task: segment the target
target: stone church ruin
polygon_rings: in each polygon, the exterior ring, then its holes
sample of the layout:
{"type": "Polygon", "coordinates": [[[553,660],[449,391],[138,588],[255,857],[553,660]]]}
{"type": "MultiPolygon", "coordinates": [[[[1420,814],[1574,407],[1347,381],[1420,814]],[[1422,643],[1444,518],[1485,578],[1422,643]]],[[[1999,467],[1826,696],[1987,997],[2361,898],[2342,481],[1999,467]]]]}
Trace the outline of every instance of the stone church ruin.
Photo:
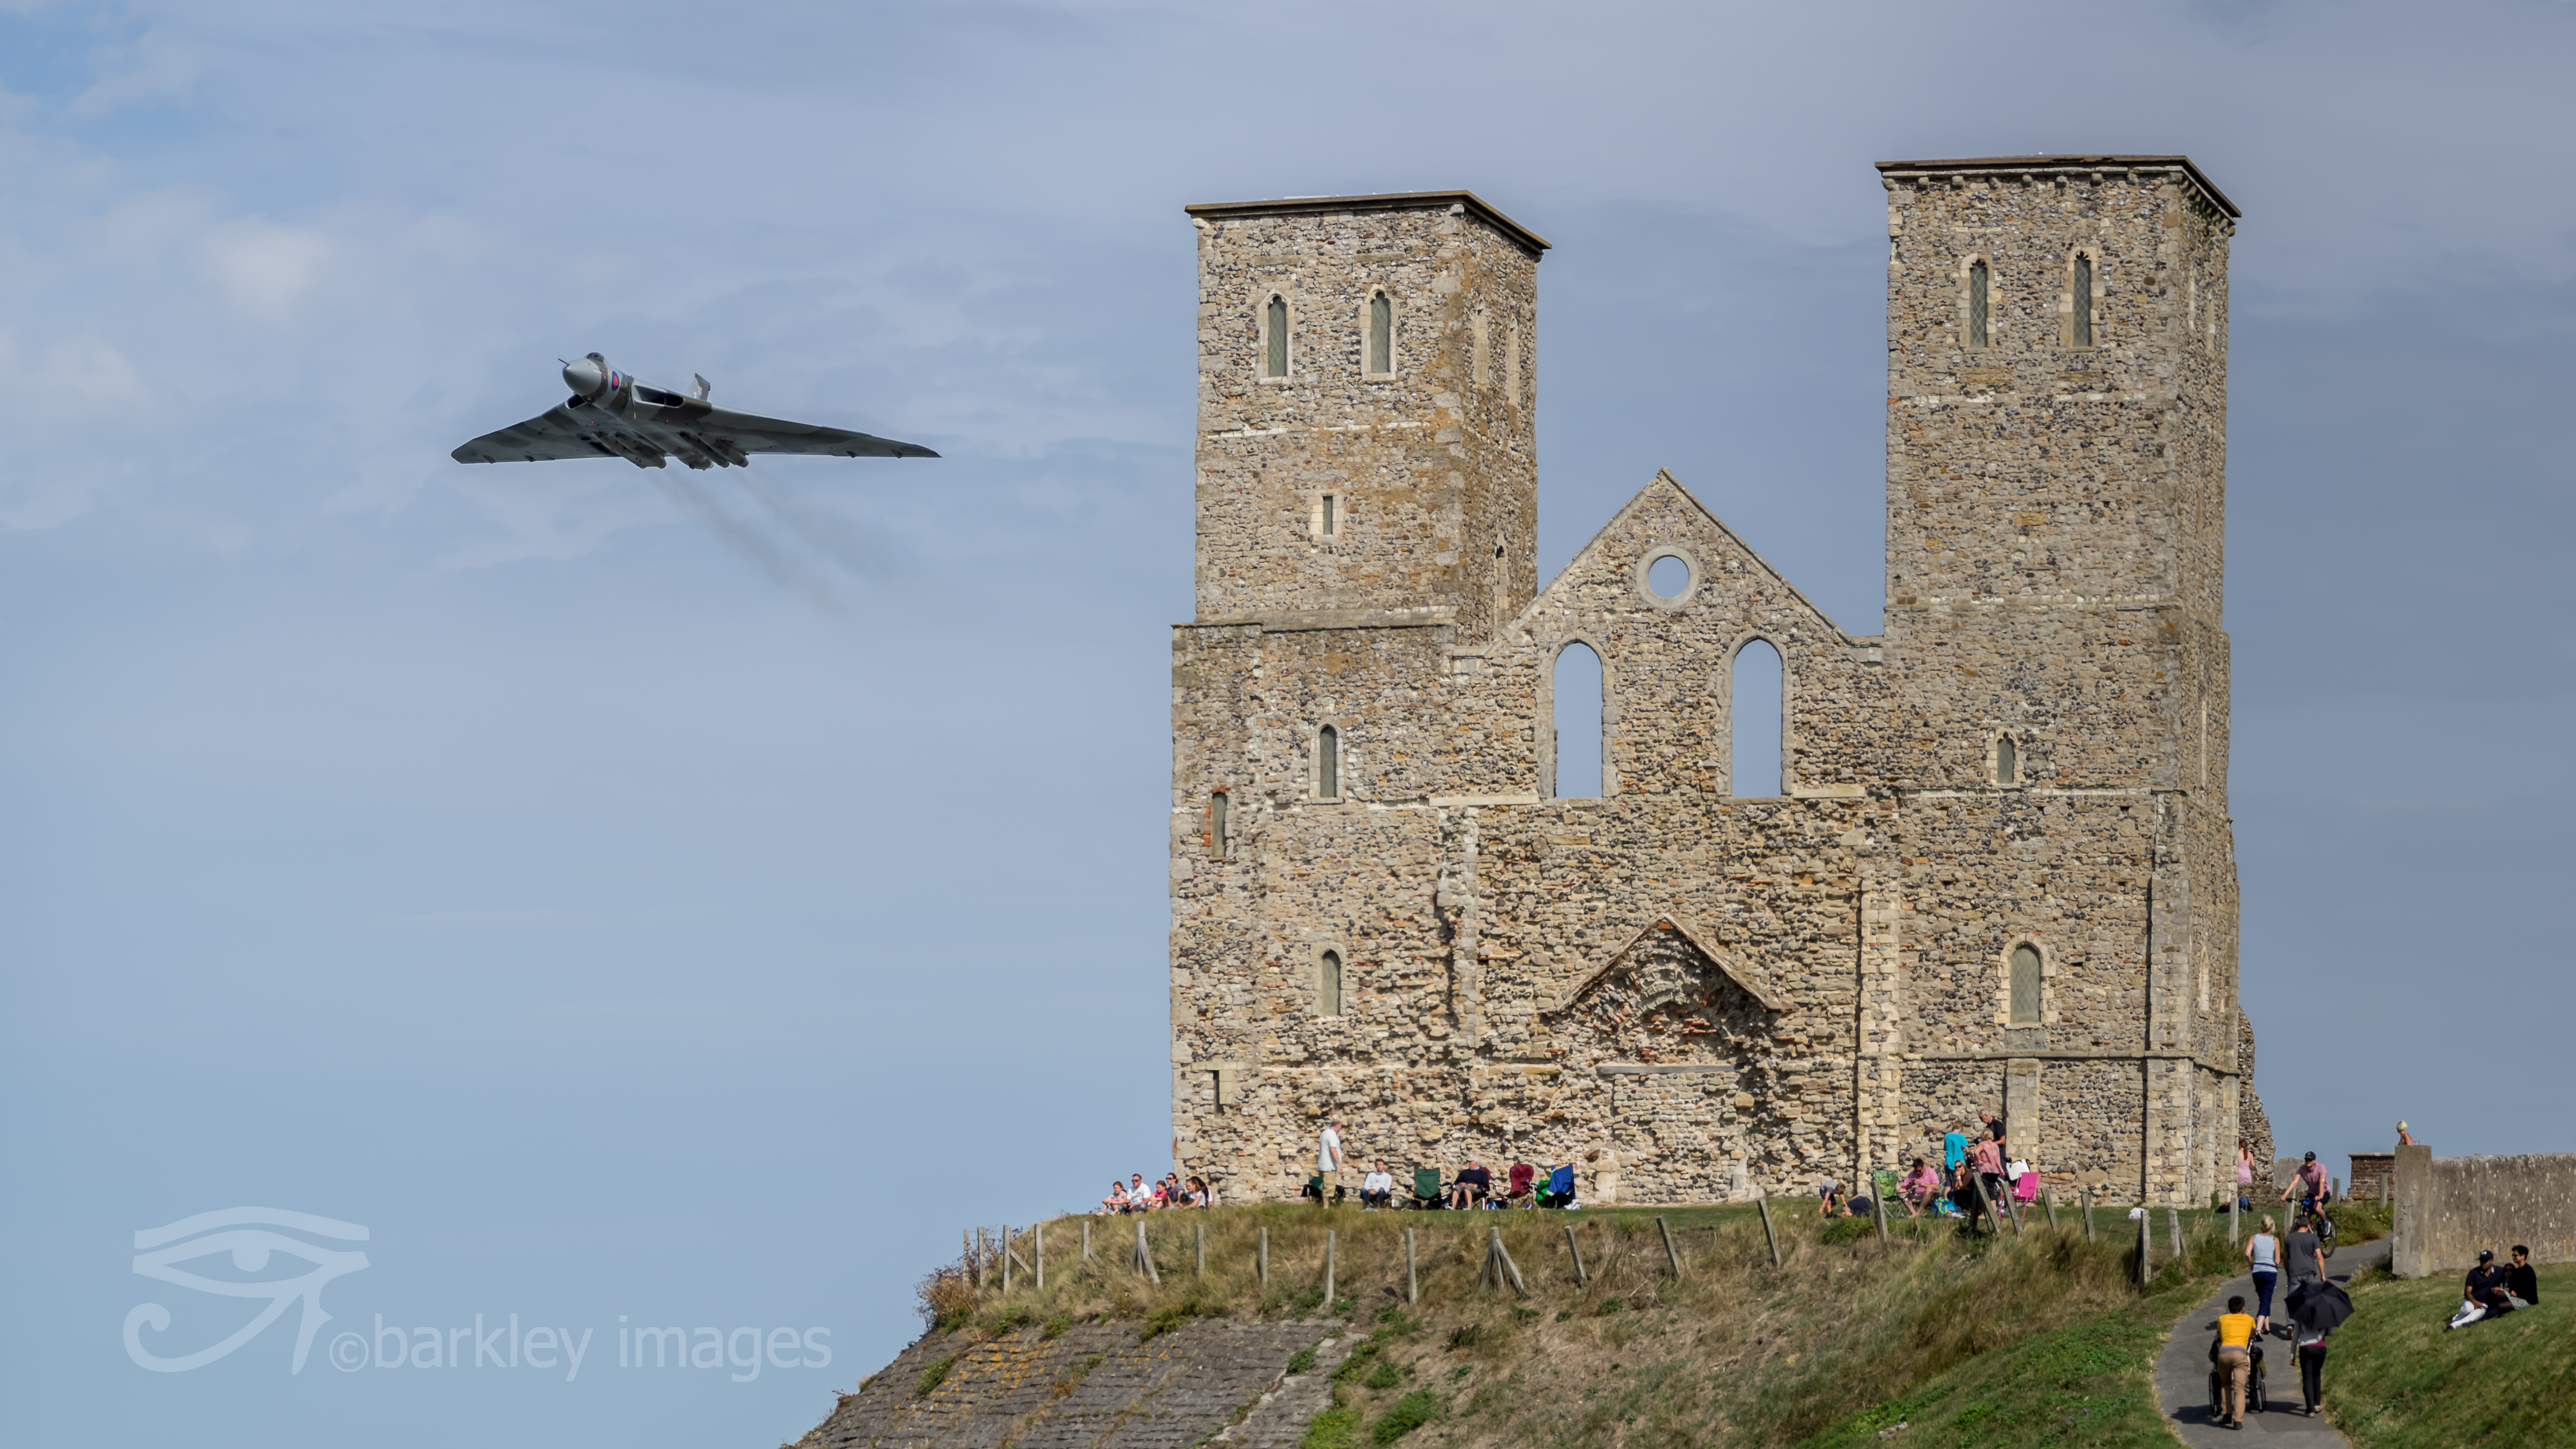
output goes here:
{"type": "Polygon", "coordinates": [[[1544,587],[1535,572],[1536,273],[1548,243],[1464,191],[1197,205],[1196,618],[1174,628],[1171,997],[1175,1157],[1238,1199],[1298,1193],[1324,1116],[1340,1117],[1355,1160],[1431,1166],[1575,1161],[1585,1201],[1687,1202],[1789,1192],[1930,1156],[1981,1107],[2008,1113],[2015,1156],[2114,1200],[2197,1203],[2229,1181],[2239,1135],[2270,1157],[2237,990],[2237,887],[2227,802],[2230,643],[2221,626],[2230,202],[2183,156],[2094,156],[1882,163],[1889,222],[1885,633],[1847,635],[1671,476],[1659,473],[1544,587]],[[1602,661],[1600,795],[1560,799],[1554,692],[1559,654],[1580,644],[1602,661]],[[1740,652],[1780,660],[1780,779],[1736,778],[1731,701],[1740,652]]]}

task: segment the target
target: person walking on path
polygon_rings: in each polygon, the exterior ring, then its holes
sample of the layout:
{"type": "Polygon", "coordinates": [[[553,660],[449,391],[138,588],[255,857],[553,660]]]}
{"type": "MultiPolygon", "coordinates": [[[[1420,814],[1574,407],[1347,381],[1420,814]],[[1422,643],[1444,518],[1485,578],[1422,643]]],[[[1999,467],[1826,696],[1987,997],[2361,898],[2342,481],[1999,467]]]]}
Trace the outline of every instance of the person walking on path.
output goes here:
{"type": "Polygon", "coordinates": [[[2251,1211],[2251,1188],[2255,1175],[2255,1165],[2251,1151],[2250,1139],[2240,1139],[2235,1166],[2235,1176],[2240,1210],[2251,1211]]]}
{"type": "Polygon", "coordinates": [[[1337,1121],[1328,1121],[1320,1136],[1317,1162],[1319,1181],[1318,1206],[1329,1206],[1338,1185],[1338,1174],[1342,1165],[1343,1151],[1338,1129],[1341,1124],[1337,1121]]]}
{"type": "MultiPolygon", "coordinates": [[[[2327,1277],[2320,1241],[2312,1228],[2302,1221],[2294,1227],[2285,1244],[2286,1270],[2289,1276],[2289,1291],[2295,1295],[2301,1282],[2322,1281],[2327,1277]]],[[[2282,1337],[2289,1338],[2289,1331],[2284,1327],[2282,1337]]]]}
{"type": "Polygon", "coordinates": [[[2273,1218],[2266,1214],[2261,1220],[2257,1232],[2247,1240],[2245,1255],[2258,1298],[2257,1323],[2258,1332],[2268,1332],[2271,1305],[2281,1259],[2282,1245],[2275,1231],[2273,1218]]]}
{"type": "Polygon", "coordinates": [[[2232,1296],[2228,1301],[2228,1311],[2218,1319],[2215,1363],[2223,1379],[2222,1424],[2229,1429],[2242,1429],[2251,1370],[2251,1345],[2255,1330],[2255,1320],[2244,1312],[2243,1296],[2232,1296]]]}
{"type": "Polygon", "coordinates": [[[2297,1355],[2300,1367],[2302,1391],[2306,1417],[2315,1418],[2322,1412],[2322,1371],[2326,1353],[2326,1340],[2331,1330],[2323,1327],[2311,1328],[2302,1326],[2296,1330],[2297,1355]]]}

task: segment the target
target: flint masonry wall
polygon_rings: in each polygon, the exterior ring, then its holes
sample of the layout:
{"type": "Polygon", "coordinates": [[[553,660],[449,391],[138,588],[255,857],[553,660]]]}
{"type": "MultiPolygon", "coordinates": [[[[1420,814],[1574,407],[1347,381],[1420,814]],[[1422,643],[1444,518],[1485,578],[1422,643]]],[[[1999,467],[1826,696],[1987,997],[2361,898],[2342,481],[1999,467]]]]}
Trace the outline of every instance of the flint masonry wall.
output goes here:
{"type": "Polygon", "coordinates": [[[2179,157],[1883,166],[1890,199],[1889,629],[1883,637],[1843,632],[1670,476],[1657,474],[1544,589],[1533,591],[1535,267],[1544,243],[1463,192],[1192,208],[1200,233],[1199,618],[1174,630],[1173,1029],[1175,1156],[1239,1194],[1294,1194],[1324,1116],[1338,1115],[1357,1163],[1574,1162],[1586,1197],[1677,1202],[1785,1190],[1937,1153],[1941,1133],[2009,1106],[2016,1150],[2059,1179],[2168,1202],[2214,1191],[2260,1107],[2243,1083],[2251,1040],[2236,1000],[2234,861],[2224,799],[2227,644],[2220,628],[2226,205],[2179,157]],[[1734,659],[1755,638],[1784,660],[1783,796],[1739,797],[1730,754],[1734,659]],[[1577,641],[1603,663],[1603,798],[1556,798],[1555,667],[1577,641]],[[1279,296],[1322,332],[1285,383],[1270,378],[1262,313],[1279,296]],[[1362,377],[1372,294],[1405,297],[1390,374],[1362,377]],[[2043,957],[2036,1019],[2013,1019],[2008,962],[2025,945],[2043,957]],[[1966,345],[1963,257],[1987,262],[1985,346],[1966,345]],[[2093,266],[2091,343],[2073,336],[2073,254],[2093,266]],[[1689,582],[1667,599],[1646,578],[1660,557],[1683,562],[1689,582]]]}

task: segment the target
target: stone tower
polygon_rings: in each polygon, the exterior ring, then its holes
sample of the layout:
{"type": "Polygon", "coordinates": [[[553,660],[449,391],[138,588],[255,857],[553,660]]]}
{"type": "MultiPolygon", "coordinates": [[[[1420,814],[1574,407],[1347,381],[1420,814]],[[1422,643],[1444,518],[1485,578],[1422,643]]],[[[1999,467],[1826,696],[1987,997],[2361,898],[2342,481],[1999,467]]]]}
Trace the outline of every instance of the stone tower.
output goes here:
{"type": "MultiPolygon", "coordinates": [[[[2183,156],[2043,156],[1881,164],[1889,196],[1887,656],[1902,695],[1922,713],[1922,755],[1904,767],[1914,808],[1974,815],[2036,790],[2098,831],[2107,813],[2143,817],[2153,836],[2153,872],[2136,883],[2145,916],[2137,951],[2111,941],[2084,944],[2085,977],[2141,970],[2136,1048],[2149,1054],[2146,1115],[2186,1123],[2232,1152],[2234,1104],[2193,1103],[2192,1061],[2236,1058],[2236,885],[2227,802],[2228,640],[2221,627],[2229,246],[2236,208],[2183,156]]],[[[2092,1068],[2038,1054],[2072,1049],[2058,983],[2072,986],[2071,960],[2049,962],[2042,1024],[2004,1033],[2035,1055],[2015,1062],[2008,1093],[2035,1111],[2041,1074],[2082,1077],[2092,1068]]],[[[2197,1144],[2159,1132],[2178,1190],[2197,1144]]]]}
{"type": "Polygon", "coordinates": [[[1197,467],[1197,617],[1204,621],[1265,615],[1443,610],[1469,637],[1485,637],[1535,591],[1534,349],[1536,265],[1547,244],[1464,191],[1189,206],[1199,237],[1199,433],[1197,467]]]}

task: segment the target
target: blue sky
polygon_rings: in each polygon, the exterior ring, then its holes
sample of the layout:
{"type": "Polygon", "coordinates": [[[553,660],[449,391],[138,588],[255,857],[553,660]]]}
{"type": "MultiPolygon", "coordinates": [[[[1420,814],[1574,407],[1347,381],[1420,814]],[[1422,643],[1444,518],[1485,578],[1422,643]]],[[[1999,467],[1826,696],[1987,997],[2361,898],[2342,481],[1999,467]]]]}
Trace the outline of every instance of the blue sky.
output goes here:
{"type": "Polygon", "coordinates": [[[0,1438],[262,1444],[778,1443],[912,1334],[908,1286],[968,1222],[1023,1221],[1167,1159],[1163,960],[1168,633],[1190,601],[1191,201],[1467,186],[1557,244],[1541,273],[1541,564],[1552,571],[1657,467],[1668,467],[1854,633],[1879,627],[1884,157],[2059,151],[2189,152],[2248,212],[2234,254],[2230,593],[2246,998],[2283,1144],[2332,1155],[2384,1145],[2401,1114],[2442,1152],[2569,1150],[2570,1066],[2542,1032],[2576,1005],[2554,911],[2571,868],[2564,398],[2576,287],[2576,199],[2556,180],[2572,16],[2552,5],[1712,6],[151,4],[0,3],[0,1076],[9,1255],[0,1438]],[[747,485],[592,464],[464,470],[447,449],[554,401],[556,358],[591,350],[666,384],[703,371],[723,401],[928,443],[938,463],[762,461],[747,485]],[[370,1267],[332,1284],[313,1362],[289,1374],[293,1319],[203,1370],[145,1374],[118,1340],[135,1304],[170,1305],[169,1353],[209,1341],[204,1299],[132,1275],[133,1232],[246,1202],[367,1225],[370,1267]],[[598,1331],[583,1371],[330,1367],[337,1333],[470,1324],[475,1314],[598,1331]],[[643,1373],[609,1358],[619,1314],[639,1324],[832,1330],[830,1365],[643,1373]]]}

